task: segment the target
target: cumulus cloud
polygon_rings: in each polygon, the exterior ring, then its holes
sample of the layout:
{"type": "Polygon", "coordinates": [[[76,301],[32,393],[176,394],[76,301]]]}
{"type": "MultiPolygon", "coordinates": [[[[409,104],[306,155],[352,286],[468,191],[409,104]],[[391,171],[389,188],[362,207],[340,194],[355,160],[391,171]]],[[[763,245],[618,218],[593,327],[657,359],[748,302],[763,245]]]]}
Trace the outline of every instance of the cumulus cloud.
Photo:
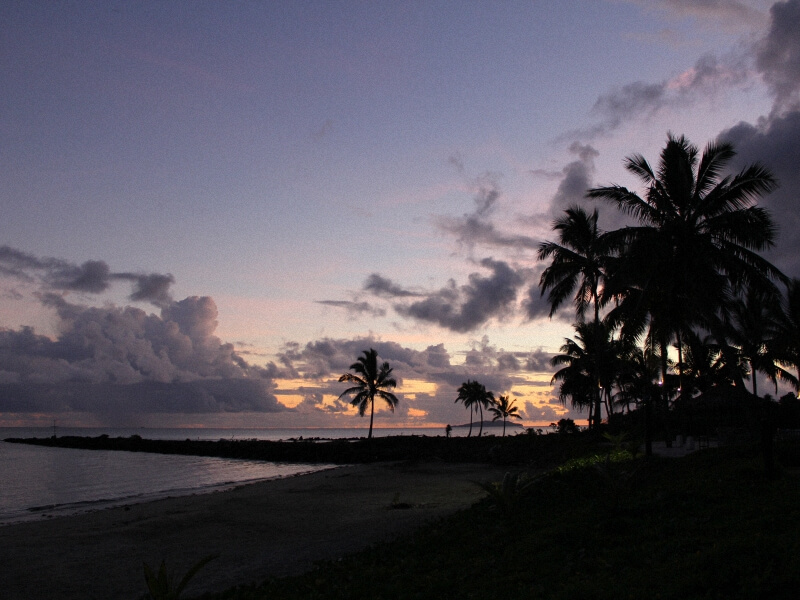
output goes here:
{"type": "Polygon", "coordinates": [[[210,297],[190,297],[162,309],[160,316],[132,307],[91,307],[68,302],[60,295],[49,293],[42,296],[42,304],[54,309],[58,317],[60,334],[55,340],[34,333],[31,328],[0,331],[0,406],[3,412],[86,411],[102,414],[149,412],[200,412],[277,411],[282,409],[272,392],[275,387],[268,369],[250,365],[236,354],[232,345],[223,343],[215,335],[217,308],[210,297]]]}
{"type": "Polygon", "coordinates": [[[524,282],[523,278],[506,262],[487,258],[480,261],[481,266],[491,271],[491,275],[485,277],[479,273],[470,274],[468,283],[460,286],[452,279],[447,286],[429,294],[423,299],[407,304],[396,303],[395,309],[399,314],[422,321],[434,323],[444,328],[458,332],[465,332],[473,330],[483,325],[492,318],[501,318],[510,312],[514,306],[517,296],[517,291],[524,282]]]}
{"type": "Polygon", "coordinates": [[[0,249],[0,275],[34,285],[41,306],[55,314],[56,339],[36,334],[32,328],[0,329],[0,413],[56,413],[72,411],[94,413],[106,421],[143,413],[167,413],[276,412],[284,409],[274,396],[276,366],[261,367],[248,364],[235,350],[233,344],[223,343],[215,334],[218,313],[213,298],[193,296],[176,302],[170,298],[169,287],[174,281],[171,275],[113,272],[104,261],[95,260],[76,265],[60,259],[42,258],[5,246],[0,249]],[[152,314],[133,306],[92,306],[69,300],[68,291],[99,295],[116,280],[132,282],[131,299],[147,301],[160,307],[160,314],[152,314]]]}
{"type": "Polygon", "coordinates": [[[315,416],[344,414],[347,410],[347,403],[334,400],[347,386],[338,382],[339,375],[345,372],[363,350],[375,348],[380,359],[389,361],[399,381],[401,402],[395,418],[405,418],[407,422],[413,421],[413,415],[422,413],[426,422],[456,423],[464,420],[463,407],[454,403],[458,386],[468,379],[477,379],[495,393],[506,393],[515,386],[525,389],[532,385],[528,378],[531,373],[552,372],[549,362],[550,355],[540,349],[526,352],[505,350],[490,343],[488,337],[484,336],[480,340],[472,341],[463,361],[455,361],[443,344],[430,345],[423,350],[410,349],[394,342],[368,337],[356,339],[338,339],[326,338],[301,345],[295,342],[287,343],[284,347],[280,361],[287,371],[306,379],[308,384],[297,386],[293,393],[300,393],[303,399],[294,409],[310,418],[315,416]],[[413,382],[420,381],[436,386],[434,391],[427,387],[422,391],[414,390],[413,382]],[[403,393],[402,387],[407,382],[412,382],[409,393],[403,393]]]}

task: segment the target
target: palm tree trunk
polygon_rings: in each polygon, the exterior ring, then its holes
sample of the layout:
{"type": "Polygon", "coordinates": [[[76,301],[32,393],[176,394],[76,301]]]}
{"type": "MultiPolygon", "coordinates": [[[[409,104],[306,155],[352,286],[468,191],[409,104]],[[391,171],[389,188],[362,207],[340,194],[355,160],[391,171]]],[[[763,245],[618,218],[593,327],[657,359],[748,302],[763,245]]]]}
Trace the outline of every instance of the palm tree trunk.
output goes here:
{"type": "Polygon", "coordinates": [[[660,339],[662,380],[661,390],[664,425],[666,447],[671,449],[672,445],[669,406],[669,394],[667,384],[668,356],[668,341],[665,335],[661,334],[660,339]]]}
{"type": "Polygon", "coordinates": [[[370,424],[369,428],[368,439],[372,438],[373,429],[374,411],[374,397],[372,397],[370,403],[371,407],[370,424]]]}
{"type": "Polygon", "coordinates": [[[480,425],[478,437],[482,437],[483,421],[483,414],[482,405],[479,401],[478,406],[478,408],[480,412],[480,425]]]}
{"type": "Polygon", "coordinates": [[[471,437],[472,430],[473,424],[473,414],[474,408],[471,404],[470,407],[470,424],[468,433],[468,437],[471,437]]]}
{"type": "Polygon", "coordinates": [[[506,418],[504,414],[503,421],[503,432],[502,436],[504,437],[505,436],[506,426],[506,418]]]}

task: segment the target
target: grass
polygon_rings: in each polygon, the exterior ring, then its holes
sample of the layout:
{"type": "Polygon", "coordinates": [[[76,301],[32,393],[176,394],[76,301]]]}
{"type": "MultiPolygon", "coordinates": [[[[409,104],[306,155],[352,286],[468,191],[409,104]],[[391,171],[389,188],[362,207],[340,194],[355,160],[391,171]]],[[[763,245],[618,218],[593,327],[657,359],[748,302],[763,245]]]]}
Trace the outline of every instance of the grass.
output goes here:
{"type": "Polygon", "coordinates": [[[800,476],[784,470],[776,480],[765,479],[757,450],[712,449],[680,459],[652,459],[578,460],[534,482],[514,504],[515,515],[504,518],[491,498],[400,540],[376,546],[337,561],[322,563],[305,575],[266,581],[260,585],[242,586],[213,597],[219,600],[349,598],[394,599],[431,598],[664,599],[795,598],[800,587],[800,476]]]}

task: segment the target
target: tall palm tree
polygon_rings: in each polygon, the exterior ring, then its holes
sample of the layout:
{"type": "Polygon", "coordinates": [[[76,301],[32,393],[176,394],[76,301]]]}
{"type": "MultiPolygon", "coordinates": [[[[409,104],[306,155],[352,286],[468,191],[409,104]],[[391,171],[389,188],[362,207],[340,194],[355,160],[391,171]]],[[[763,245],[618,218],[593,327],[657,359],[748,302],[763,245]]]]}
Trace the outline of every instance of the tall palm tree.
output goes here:
{"type": "Polygon", "coordinates": [[[368,439],[372,438],[374,414],[374,400],[376,396],[385,400],[392,412],[398,403],[398,398],[388,390],[396,388],[397,382],[392,375],[392,369],[388,362],[383,362],[378,368],[377,350],[372,349],[362,351],[363,355],[348,368],[355,373],[345,373],[339,377],[339,382],[347,382],[356,384],[340,394],[339,398],[346,396],[353,396],[351,404],[358,407],[359,415],[363,417],[368,405],[370,408],[370,421],[368,439]]]}
{"type": "Polygon", "coordinates": [[[505,436],[506,428],[506,420],[509,418],[514,418],[521,419],[522,417],[518,413],[518,407],[516,406],[514,401],[510,401],[508,395],[500,395],[489,408],[489,411],[495,415],[493,421],[503,418],[503,437],[505,436]]]}
{"type": "MultiPolygon", "coordinates": [[[[701,156],[697,148],[684,138],[669,135],[656,172],[640,154],[625,160],[625,168],[638,177],[647,190],[643,197],[621,186],[598,187],[587,191],[587,197],[606,200],[637,220],[638,224],[607,234],[612,244],[621,249],[621,259],[604,292],[607,298],[614,297],[620,305],[613,318],[622,325],[623,334],[635,339],[647,330],[660,349],[662,381],[667,382],[668,348],[673,339],[681,346],[680,337],[694,325],[706,326],[721,305],[745,284],[767,289],[774,287],[771,279],[784,277],[779,270],[757,253],[773,246],[776,230],[767,211],[755,205],[757,198],[774,190],[777,182],[767,169],[757,164],[749,166],[734,176],[720,176],[736,152],[730,144],[709,143],[701,156]]],[[[668,404],[666,390],[663,401],[668,404]]]]}
{"type": "Polygon", "coordinates": [[[458,395],[455,401],[456,403],[461,402],[470,410],[470,425],[468,437],[471,436],[473,421],[473,412],[480,412],[480,428],[478,436],[482,436],[483,418],[483,408],[487,406],[495,400],[492,392],[486,390],[485,386],[477,381],[467,380],[458,389],[458,395]]]}
{"type": "Polygon", "coordinates": [[[572,206],[567,209],[564,216],[554,222],[552,229],[558,233],[559,243],[547,241],[540,244],[538,252],[539,260],[552,259],[550,264],[542,273],[539,284],[542,295],[549,290],[548,297],[551,307],[550,316],[552,317],[560,306],[577,290],[574,297],[577,317],[582,321],[587,308],[591,305],[594,311],[594,322],[599,321],[600,296],[599,291],[605,277],[604,267],[609,257],[608,239],[598,227],[598,213],[596,209],[590,216],[582,207],[572,206]]]}

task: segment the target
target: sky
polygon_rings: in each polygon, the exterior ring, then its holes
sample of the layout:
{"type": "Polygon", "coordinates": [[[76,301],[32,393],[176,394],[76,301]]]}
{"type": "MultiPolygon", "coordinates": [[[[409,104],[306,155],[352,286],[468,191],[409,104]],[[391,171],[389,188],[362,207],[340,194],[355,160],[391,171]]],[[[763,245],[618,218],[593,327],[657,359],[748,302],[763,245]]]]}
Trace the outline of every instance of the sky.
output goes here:
{"type": "Polygon", "coordinates": [[[394,367],[400,402],[393,415],[377,403],[376,426],[439,426],[469,422],[469,412],[454,402],[459,384],[476,378],[497,395],[510,394],[528,426],[584,416],[561,405],[552,386],[550,359],[573,332],[574,312],[567,306],[552,318],[536,284],[545,265],[535,260],[538,243],[552,238],[552,223],[570,204],[596,208],[606,230],[623,223],[613,207],[583,199],[591,186],[618,184],[641,189],[623,167],[623,158],[639,152],[655,164],[670,131],[701,147],[717,139],[735,144],[735,171],[758,160],[772,170],[782,186],[763,200],[779,227],[778,243],[767,256],[789,276],[800,276],[800,1],[712,0],[285,2],[35,2],[6,0],[0,11],[0,426],[61,424],[75,426],[366,427],[340,393],[348,386],[337,381],[364,349],[373,348],[394,367]]]}

